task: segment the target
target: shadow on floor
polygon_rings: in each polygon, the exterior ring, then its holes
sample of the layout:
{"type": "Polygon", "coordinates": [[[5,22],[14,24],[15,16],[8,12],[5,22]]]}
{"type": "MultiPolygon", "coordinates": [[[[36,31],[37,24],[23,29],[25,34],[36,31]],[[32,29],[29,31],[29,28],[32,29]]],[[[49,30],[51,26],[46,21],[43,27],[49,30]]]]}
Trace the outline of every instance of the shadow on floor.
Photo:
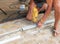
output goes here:
{"type": "MultiPolygon", "coordinates": [[[[7,15],[4,16],[8,16],[7,17],[2,19],[2,20],[0,21],[0,25],[1,23],[4,23],[9,21],[17,20],[17,19],[25,18],[27,14],[27,10],[25,14],[22,14],[19,12],[19,10],[11,10],[11,11],[6,11],[7,15]]],[[[42,11],[38,13],[44,13],[45,11],[42,11]]],[[[1,13],[1,15],[5,15],[1,13]]],[[[0,16],[1,17],[1,16],[0,16]]],[[[3,17],[3,16],[2,16],[3,17]]],[[[1,19],[1,18],[0,19],[1,19]]]]}
{"type": "MultiPolygon", "coordinates": [[[[4,23],[9,21],[17,20],[17,19],[25,18],[27,14],[26,12],[25,14],[20,14],[19,11],[15,10],[14,11],[7,11],[8,16],[0,21],[0,25],[1,23],[4,23]]],[[[1,14],[2,15],[2,14],[1,14]]],[[[3,16],[2,17],[3,17],[3,16]]]]}

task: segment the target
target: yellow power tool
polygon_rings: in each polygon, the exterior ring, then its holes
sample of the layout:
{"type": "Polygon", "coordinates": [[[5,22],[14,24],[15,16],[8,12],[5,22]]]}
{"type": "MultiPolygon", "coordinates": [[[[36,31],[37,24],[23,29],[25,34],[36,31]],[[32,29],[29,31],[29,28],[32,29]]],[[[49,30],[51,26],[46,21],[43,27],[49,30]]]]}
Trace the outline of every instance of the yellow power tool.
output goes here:
{"type": "Polygon", "coordinates": [[[38,11],[36,7],[34,7],[32,11],[33,12],[32,15],[32,20],[33,22],[37,22],[38,20],[38,11]]]}

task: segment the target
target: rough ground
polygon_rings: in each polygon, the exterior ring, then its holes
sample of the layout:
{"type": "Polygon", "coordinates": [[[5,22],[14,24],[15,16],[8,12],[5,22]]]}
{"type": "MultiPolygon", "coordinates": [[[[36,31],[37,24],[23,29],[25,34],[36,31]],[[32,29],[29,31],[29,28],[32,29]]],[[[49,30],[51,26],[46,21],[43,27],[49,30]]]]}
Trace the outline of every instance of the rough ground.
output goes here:
{"type": "MultiPolygon", "coordinates": [[[[2,41],[6,40],[6,39],[12,38],[16,36],[18,37],[18,36],[21,36],[22,37],[13,41],[10,41],[11,42],[5,43],[5,44],[60,44],[60,36],[54,37],[53,34],[52,30],[53,30],[53,23],[47,25],[48,25],[41,28],[36,27],[36,28],[30,29],[25,31],[19,31],[19,32],[16,32],[8,35],[2,36],[2,37],[0,36],[0,44],[1,44],[2,41]]],[[[0,2],[1,4],[0,5],[1,8],[3,8],[8,13],[8,15],[5,15],[2,12],[0,12],[0,22],[1,22],[0,24],[0,35],[7,32],[14,31],[14,30],[17,30],[19,28],[24,26],[27,26],[33,24],[31,21],[27,21],[24,17],[23,19],[13,19],[14,18],[18,17],[19,15],[17,13],[15,13],[17,11],[13,9],[11,10],[7,7],[7,4],[9,4],[10,1],[7,0],[4,1],[4,0],[0,0],[0,2]],[[5,19],[8,17],[9,19],[13,19],[13,20],[3,21],[5,19]],[[5,3],[5,6],[1,6],[1,5],[4,5],[3,3],[5,3]],[[8,3],[6,3],[7,1],[8,3]],[[11,17],[10,15],[12,15],[11,17]],[[10,17],[8,17],[9,15],[10,17]],[[2,3],[2,2],[4,2],[2,3]],[[5,7],[6,7],[6,8],[5,7]],[[5,8],[5,9],[4,8],[5,8]],[[7,9],[8,8],[8,9],[7,9]],[[5,9],[6,9],[6,10],[5,9]],[[2,21],[3,21],[3,22],[2,21]]],[[[53,14],[54,12],[51,12],[51,16],[46,20],[55,19],[53,18],[53,14]]],[[[11,0],[11,2],[14,2],[14,0],[11,0]]],[[[42,14],[41,14],[42,15],[42,14]]]]}

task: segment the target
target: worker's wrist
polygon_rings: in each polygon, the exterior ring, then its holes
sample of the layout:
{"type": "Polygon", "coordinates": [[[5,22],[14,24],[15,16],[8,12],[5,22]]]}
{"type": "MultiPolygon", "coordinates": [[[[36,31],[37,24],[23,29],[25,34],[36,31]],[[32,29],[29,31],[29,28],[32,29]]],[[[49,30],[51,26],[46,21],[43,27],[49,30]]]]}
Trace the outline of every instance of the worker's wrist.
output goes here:
{"type": "Polygon", "coordinates": [[[42,20],[38,21],[42,24],[45,22],[42,20]]]}

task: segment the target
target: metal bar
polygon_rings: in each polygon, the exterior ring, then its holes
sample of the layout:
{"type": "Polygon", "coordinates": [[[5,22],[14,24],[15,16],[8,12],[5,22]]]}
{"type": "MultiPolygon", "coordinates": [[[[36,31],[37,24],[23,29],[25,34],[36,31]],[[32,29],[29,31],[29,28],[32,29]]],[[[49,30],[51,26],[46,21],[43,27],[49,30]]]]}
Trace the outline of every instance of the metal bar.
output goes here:
{"type": "Polygon", "coordinates": [[[0,37],[2,37],[6,35],[10,34],[21,31],[21,28],[18,29],[10,32],[3,33],[5,34],[0,34],[0,37]]]}
{"type": "MultiPolygon", "coordinates": [[[[21,31],[30,30],[28,29],[36,28],[38,26],[35,24],[31,25],[29,25],[18,29],[14,31],[5,33],[4,34],[0,34],[0,37],[10,34],[21,31]]],[[[54,22],[54,18],[53,20],[49,20],[44,23],[44,25],[46,25],[54,22]]]]}
{"type": "MultiPolygon", "coordinates": [[[[34,25],[30,25],[28,26],[22,27],[22,30],[29,30],[29,29],[37,27],[37,24],[32,24],[34,25]]],[[[54,22],[54,18],[53,20],[49,20],[44,23],[43,25],[46,25],[54,22]]]]}
{"type": "Polygon", "coordinates": [[[23,38],[19,35],[20,36],[16,36],[3,40],[4,41],[0,41],[0,44],[3,44],[13,41],[17,39],[19,39],[23,38]]]}

